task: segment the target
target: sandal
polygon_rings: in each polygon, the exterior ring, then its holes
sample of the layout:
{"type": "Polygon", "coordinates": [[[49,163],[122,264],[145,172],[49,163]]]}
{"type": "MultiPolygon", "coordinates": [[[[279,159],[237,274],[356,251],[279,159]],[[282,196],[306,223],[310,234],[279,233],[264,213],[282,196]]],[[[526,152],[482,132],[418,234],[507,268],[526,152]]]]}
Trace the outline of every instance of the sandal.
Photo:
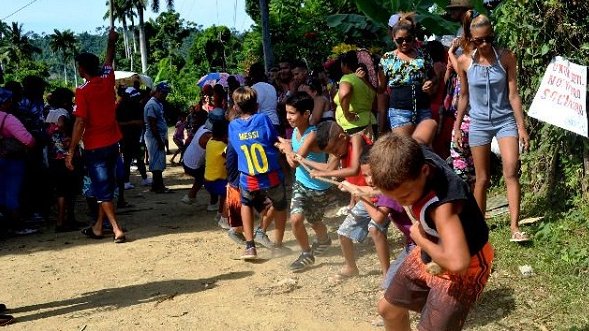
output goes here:
{"type": "Polygon", "coordinates": [[[525,233],[527,232],[519,231],[517,231],[513,233],[510,240],[512,242],[526,242],[531,240],[529,236],[525,233]]]}
{"type": "Polygon", "coordinates": [[[125,243],[126,241],[126,237],[127,236],[123,235],[117,238],[115,236],[114,241],[114,243],[118,244],[121,243],[125,243]]]}
{"type": "Polygon", "coordinates": [[[102,239],[105,237],[102,235],[96,235],[93,230],[92,227],[87,227],[89,228],[85,228],[80,232],[83,234],[87,237],[93,239],[102,239]]]}

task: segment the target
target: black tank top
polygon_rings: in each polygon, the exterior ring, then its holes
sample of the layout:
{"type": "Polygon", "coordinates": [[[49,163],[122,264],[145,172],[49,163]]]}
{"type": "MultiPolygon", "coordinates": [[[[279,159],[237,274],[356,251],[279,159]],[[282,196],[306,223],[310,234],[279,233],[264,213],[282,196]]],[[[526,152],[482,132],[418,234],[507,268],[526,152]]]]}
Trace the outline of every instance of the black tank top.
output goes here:
{"type": "Polygon", "coordinates": [[[433,173],[431,178],[427,182],[424,195],[417,203],[413,204],[412,209],[413,214],[426,223],[428,229],[424,226],[425,231],[430,233],[437,232],[435,224],[429,215],[431,209],[446,203],[458,202],[462,202],[462,209],[459,215],[471,257],[479,252],[488,241],[489,229],[485,221],[484,217],[466,183],[457,175],[452,170],[442,159],[428,148],[424,146],[421,147],[427,163],[432,167],[433,173]]]}

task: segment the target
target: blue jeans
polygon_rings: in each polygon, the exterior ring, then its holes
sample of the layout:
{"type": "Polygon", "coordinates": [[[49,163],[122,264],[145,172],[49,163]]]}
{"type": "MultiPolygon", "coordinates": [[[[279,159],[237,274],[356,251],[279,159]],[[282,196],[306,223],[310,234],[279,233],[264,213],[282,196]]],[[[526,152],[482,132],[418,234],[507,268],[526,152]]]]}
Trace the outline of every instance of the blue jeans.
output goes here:
{"type": "Polygon", "coordinates": [[[84,150],[83,154],[85,162],[91,182],[91,189],[98,202],[112,201],[114,197],[114,193],[116,186],[116,166],[119,153],[118,143],[107,147],[90,150],[84,150]]]}
{"type": "Polygon", "coordinates": [[[413,110],[409,110],[394,108],[389,108],[388,113],[389,120],[391,129],[408,125],[416,125],[425,120],[432,118],[431,110],[429,108],[423,109],[416,109],[415,120],[413,118],[413,110]]]}
{"type": "Polygon", "coordinates": [[[25,169],[25,161],[17,159],[6,159],[0,158],[0,206],[4,207],[9,211],[16,211],[20,206],[20,198],[25,169]]]}

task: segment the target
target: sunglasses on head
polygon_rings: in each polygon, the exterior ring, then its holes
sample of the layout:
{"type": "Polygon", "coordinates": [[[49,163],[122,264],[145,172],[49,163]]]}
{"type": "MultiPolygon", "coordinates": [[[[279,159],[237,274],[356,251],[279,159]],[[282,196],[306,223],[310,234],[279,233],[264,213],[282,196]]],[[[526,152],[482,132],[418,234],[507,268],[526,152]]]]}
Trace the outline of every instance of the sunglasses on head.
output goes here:
{"type": "Polygon", "coordinates": [[[477,46],[479,46],[483,44],[483,43],[487,43],[490,44],[494,42],[494,38],[496,38],[492,35],[489,35],[489,36],[477,38],[472,38],[471,41],[477,46]]]}
{"type": "Polygon", "coordinates": [[[395,42],[400,45],[404,43],[404,42],[409,43],[413,42],[415,38],[412,36],[408,36],[406,37],[400,37],[395,39],[395,42]]]}

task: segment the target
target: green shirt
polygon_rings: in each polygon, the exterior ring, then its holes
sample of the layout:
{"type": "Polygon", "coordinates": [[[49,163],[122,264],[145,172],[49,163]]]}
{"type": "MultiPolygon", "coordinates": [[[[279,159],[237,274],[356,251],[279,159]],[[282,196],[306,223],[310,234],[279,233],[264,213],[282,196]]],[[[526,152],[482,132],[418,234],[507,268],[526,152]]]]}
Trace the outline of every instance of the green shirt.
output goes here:
{"type": "Polygon", "coordinates": [[[349,111],[358,114],[359,120],[350,122],[346,119],[342,110],[338,93],[334,98],[336,106],[336,122],[345,130],[367,126],[376,122],[371,111],[375,95],[375,91],[353,73],[351,73],[343,76],[340,80],[340,85],[343,81],[353,86],[350,101],[349,111]]]}

